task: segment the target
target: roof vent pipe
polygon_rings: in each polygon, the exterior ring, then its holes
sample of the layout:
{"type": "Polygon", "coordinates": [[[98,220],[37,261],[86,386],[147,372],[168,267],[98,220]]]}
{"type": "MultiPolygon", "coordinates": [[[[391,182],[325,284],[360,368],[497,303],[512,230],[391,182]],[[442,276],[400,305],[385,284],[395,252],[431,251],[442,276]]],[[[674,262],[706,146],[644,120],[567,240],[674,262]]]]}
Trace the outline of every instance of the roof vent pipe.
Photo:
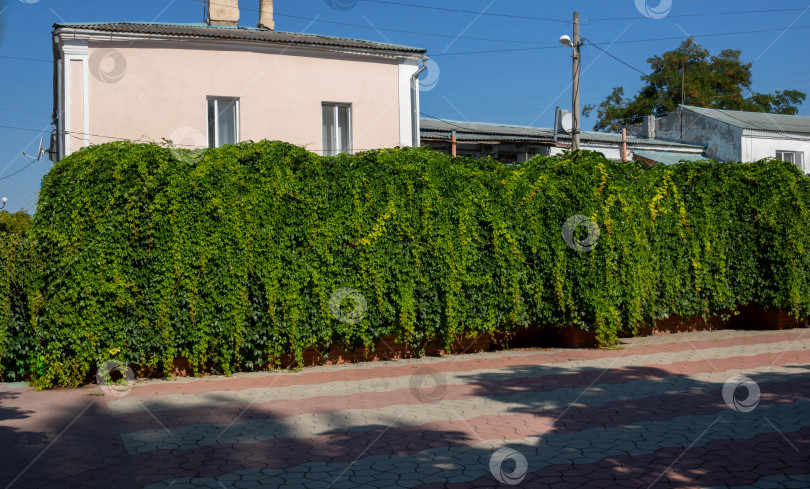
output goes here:
{"type": "Polygon", "coordinates": [[[260,9],[258,27],[261,29],[274,30],[273,4],[273,0],[260,0],[260,9]]]}
{"type": "Polygon", "coordinates": [[[656,119],[654,115],[645,115],[643,121],[644,127],[645,137],[649,139],[654,139],[656,136],[656,119]]]}
{"type": "Polygon", "coordinates": [[[240,12],[239,11],[238,0],[208,0],[208,16],[207,23],[211,25],[222,26],[238,26],[239,17],[240,12]]]}

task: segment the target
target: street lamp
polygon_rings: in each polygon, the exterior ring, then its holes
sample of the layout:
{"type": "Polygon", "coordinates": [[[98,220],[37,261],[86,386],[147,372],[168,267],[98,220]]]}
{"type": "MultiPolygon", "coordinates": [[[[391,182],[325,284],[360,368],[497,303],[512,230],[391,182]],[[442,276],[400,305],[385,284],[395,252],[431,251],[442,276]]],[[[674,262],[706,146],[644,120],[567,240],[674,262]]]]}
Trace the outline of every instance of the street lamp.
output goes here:
{"type": "Polygon", "coordinates": [[[572,115],[572,149],[576,151],[580,149],[579,99],[580,71],[580,48],[584,42],[580,39],[579,30],[579,16],[578,12],[574,12],[573,21],[573,41],[567,34],[560,37],[559,42],[563,45],[573,49],[573,64],[572,115]]]}
{"type": "Polygon", "coordinates": [[[0,209],[3,209],[5,206],[8,200],[7,197],[2,197],[2,199],[0,199],[0,202],[2,202],[2,205],[0,205],[0,209]]]}

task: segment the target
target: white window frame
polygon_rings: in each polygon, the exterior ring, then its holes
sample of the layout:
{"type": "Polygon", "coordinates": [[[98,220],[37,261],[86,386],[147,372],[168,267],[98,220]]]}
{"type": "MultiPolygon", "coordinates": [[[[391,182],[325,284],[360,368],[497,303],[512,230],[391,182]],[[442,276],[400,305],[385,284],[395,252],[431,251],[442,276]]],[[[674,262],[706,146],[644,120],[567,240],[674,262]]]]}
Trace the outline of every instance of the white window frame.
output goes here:
{"type": "Polygon", "coordinates": [[[790,150],[776,150],[775,155],[776,153],[776,158],[785,161],[781,155],[786,153],[791,154],[794,156],[792,163],[803,169],[804,167],[804,153],[800,151],[790,150]]]}
{"type": "Polygon", "coordinates": [[[336,155],[342,153],[353,154],[353,108],[351,103],[333,102],[322,102],[321,107],[322,122],[321,127],[323,133],[324,128],[323,109],[329,107],[333,108],[334,126],[334,131],[332,135],[334,142],[339,146],[340,142],[339,113],[338,109],[342,107],[348,109],[348,148],[340,148],[338,147],[333,150],[326,147],[326,138],[322,142],[322,151],[323,155],[336,155]]]}
{"type": "Polygon", "coordinates": [[[207,137],[206,144],[210,144],[211,138],[210,130],[211,129],[208,123],[208,106],[210,101],[214,101],[214,148],[220,147],[219,136],[219,112],[218,105],[220,101],[235,102],[235,120],[235,143],[239,143],[241,140],[241,106],[239,97],[230,97],[208,96],[206,99],[206,119],[207,137]]]}

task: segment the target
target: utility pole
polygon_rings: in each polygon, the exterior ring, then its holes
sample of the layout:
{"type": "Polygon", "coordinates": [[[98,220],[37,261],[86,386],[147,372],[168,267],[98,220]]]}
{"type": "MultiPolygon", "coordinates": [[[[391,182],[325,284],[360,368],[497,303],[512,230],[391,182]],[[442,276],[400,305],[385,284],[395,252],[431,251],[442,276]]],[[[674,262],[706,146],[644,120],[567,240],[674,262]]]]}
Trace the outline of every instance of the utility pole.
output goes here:
{"type": "Polygon", "coordinates": [[[571,118],[572,150],[576,151],[580,149],[579,93],[580,85],[580,49],[584,41],[580,40],[579,23],[579,14],[575,11],[573,17],[573,41],[567,34],[560,37],[559,41],[562,45],[573,48],[573,56],[572,109],[571,118]]]}
{"type": "Polygon", "coordinates": [[[572,102],[572,150],[576,151],[580,149],[579,93],[580,85],[580,47],[581,45],[579,27],[579,15],[576,10],[573,15],[573,79],[572,102]]]}

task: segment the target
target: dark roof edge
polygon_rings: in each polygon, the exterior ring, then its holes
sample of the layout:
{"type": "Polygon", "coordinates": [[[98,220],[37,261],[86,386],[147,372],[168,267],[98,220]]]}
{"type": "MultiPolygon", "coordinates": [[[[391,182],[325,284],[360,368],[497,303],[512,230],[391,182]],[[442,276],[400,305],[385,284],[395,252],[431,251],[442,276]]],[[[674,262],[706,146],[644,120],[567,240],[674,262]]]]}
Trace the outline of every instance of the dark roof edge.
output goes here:
{"type": "Polygon", "coordinates": [[[376,51],[403,53],[411,55],[423,55],[428,51],[422,48],[357,39],[322,35],[309,33],[300,33],[277,31],[241,26],[214,26],[203,23],[179,24],[139,22],[107,22],[103,23],[53,23],[53,32],[67,30],[121,34],[140,34],[182,38],[280,44],[320,47],[338,47],[376,51]]]}

